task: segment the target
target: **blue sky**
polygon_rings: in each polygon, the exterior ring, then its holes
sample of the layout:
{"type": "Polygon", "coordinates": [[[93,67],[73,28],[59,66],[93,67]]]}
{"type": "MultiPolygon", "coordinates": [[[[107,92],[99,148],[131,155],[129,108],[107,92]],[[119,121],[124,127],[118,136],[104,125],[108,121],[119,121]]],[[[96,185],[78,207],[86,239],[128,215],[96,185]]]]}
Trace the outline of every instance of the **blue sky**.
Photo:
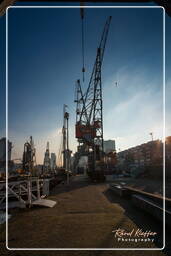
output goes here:
{"type": "MultiPolygon", "coordinates": [[[[71,149],[75,152],[77,143],[74,137],[75,110],[74,97],[74,91],[75,81],[81,77],[81,32],[80,9],[25,9],[9,9],[9,137],[13,142],[13,158],[21,157],[24,142],[33,134],[37,152],[37,161],[41,164],[47,140],[50,142],[50,151],[58,154],[61,139],[62,113],[63,104],[68,104],[70,115],[70,141],[71,149]]],[[[150,132],[154,132],[154,139],[162,138],[162,96],[163,92],[162,81],[162,36],[163,32],[162,23],[162,9],[117,9],[113,8],[101,9],[85,9],[85,46],[86,78],[83,88],[85,89],[89,80],[96,53],[96,49],[101,35],[104,24],[108,16],[112,14],[112,20],[105,53],[102,72],[104,108],[104,139],[116,139],[116,147],[122,150],[150,140],[150,132]],[[118,87],[114,86],[117,80],[118,87]]],[[[166,134],[171,136],[171,124],[169,116],[170,104],[170,87],[171,79],[168,74],[171,64],[169,60],[171,54],[169,50],[171,38],[168,32],[171,28],[170,17],[166,16],[166,134]]],[[[5,69],[4,65],[5,57],[5,16],[0,21],[0,29],[4,40],[0,40],[0,48],[2,53],[0,78],[2,82],[2,92],[0,100],[1,117],[3,121],[0,125],[0,136],[4,136],[5,128],[4,116],[5,98],[5,69]]]]}

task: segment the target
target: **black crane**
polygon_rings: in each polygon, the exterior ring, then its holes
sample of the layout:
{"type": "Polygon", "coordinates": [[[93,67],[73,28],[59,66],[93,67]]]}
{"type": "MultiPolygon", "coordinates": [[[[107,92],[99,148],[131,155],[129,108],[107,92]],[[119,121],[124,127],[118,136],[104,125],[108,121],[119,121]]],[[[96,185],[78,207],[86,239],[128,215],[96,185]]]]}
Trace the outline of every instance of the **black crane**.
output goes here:
{"type": "Polygon", "coordinates": [[[88,86],[87,91],[83,94],[80,82],[80,80],[77,80],[76,87],[76,97],[75,102],[77,103],[76,112],[76,136],[81,147],[88,152],[91,151],[91,162],[92,164],[91,169],[96,170],[96,161],[101,160],[103,153],[103,108],[102,91],[102,87],[101,70],[104,54],[107,39],[112,16],[109,16],[105,24],[99,45],[97,51],[96,57],[92,72],[88,86]]]}

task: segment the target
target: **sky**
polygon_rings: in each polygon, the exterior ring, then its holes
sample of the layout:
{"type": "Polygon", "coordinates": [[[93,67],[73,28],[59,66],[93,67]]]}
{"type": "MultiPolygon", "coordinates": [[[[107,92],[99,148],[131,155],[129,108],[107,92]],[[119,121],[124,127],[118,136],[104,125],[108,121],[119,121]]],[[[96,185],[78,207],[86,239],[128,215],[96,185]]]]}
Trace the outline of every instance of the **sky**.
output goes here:
{"type": "MultiPolygon", "coordinates": [[[[24,142],[32,135],[35,143],[37,162],[42,164],[47,141],[50,143],[50,151],[58,154],[62,137],[62,126],[63,104],[67,104],[70,115],[69,125],[70,129],[70,147],[75,153],[77,144],[75,137],[75,114],[74,93],[75,81],[82,77],[81,71],[82,67],[81,48],[81,29],[80,10],[76,8],[61,9],[57,8],[49,9],[35,8],[11,8],[8,12],[8,88],[9,92],[8,105],[9,138],[13,143],[12,159],[22,158],[24,142]]],[[[102,70],[103,101],[104,111],[104,139],[114,139],[116,143],[116,149],[122,150],[151,140],[149,133],[153,132],[154,139],[161,139],[163,130],[163,19],[163,10],[159,8],[116,8],[86,8],[85,13],[85,81],[82,85],[84,92],[87,87],[95,59],[97,48],[105,22],[108,16],[112,15],[112,19],[106,47],[102,70]]],[[[168,32],[171,28],[171,18],[166,14],[166,136],[171,135],[170,104],[171,88],[171,78],[169,72],[171,65],[171,37],[168,32]]],[[[2,93],[0,97],[0,113],[2,122],[0,124],[0,137],[5,136],[5,15],[0,20],[0,31],[2,36],[0,42],[0,52],[2,56],[0,63],[1,68],[0,77],[2,93]]]]}

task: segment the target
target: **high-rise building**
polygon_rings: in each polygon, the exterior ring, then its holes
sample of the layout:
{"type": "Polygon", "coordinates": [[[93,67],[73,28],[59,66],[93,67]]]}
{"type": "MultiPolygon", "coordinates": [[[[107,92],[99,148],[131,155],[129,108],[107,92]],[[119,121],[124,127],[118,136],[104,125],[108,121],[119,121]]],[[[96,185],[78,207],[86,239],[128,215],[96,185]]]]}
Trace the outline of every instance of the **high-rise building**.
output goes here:
{"type": "MultiPolygon", "coordinates": [[[[6,138],[4,137],[0,139],[0,160],[1,162],[5,162],[6,160],[6,138]]],[[[8,160],[11,161],[11,156],[12,146],[12,142],[8,141],[8,160]]]]}
{"type": "Polygon", "coordinates": [[[104,142],[104,152],[107,153],[114,151],[115,151],[115,140],[107,140],[105,141],[104,142]]]}
{"type": "Polygon", "coordinates": [[[45,150],[44,161],[44,171],[49,171],[51,166],[49,165],[51,165],[50,156],[49,146],[49,142],[47,142],[46,151],[45,150]]]}
{"type": "Polygon", "coordinates": [[[55,153],[51,153],[51,168],[53,171],[56,167],[56,154],[55,153]]]}

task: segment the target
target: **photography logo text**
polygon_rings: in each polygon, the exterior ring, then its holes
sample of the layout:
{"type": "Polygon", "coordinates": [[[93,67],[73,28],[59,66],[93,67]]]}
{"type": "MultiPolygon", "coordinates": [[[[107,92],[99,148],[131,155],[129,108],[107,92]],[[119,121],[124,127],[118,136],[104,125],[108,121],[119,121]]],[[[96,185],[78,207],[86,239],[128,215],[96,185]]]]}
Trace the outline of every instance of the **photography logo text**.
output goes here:
{"type": "Polygon", "coordinates": [[[157,234],[157,232],[154,232],[150,230],[143,231],[142,229],[133,229],[130,231],[128,231],[124,229],[119,228],[111,232],[114,233],[114,237],[117,238],[118,242],[154,242],[154,239],[157,234]]]}

